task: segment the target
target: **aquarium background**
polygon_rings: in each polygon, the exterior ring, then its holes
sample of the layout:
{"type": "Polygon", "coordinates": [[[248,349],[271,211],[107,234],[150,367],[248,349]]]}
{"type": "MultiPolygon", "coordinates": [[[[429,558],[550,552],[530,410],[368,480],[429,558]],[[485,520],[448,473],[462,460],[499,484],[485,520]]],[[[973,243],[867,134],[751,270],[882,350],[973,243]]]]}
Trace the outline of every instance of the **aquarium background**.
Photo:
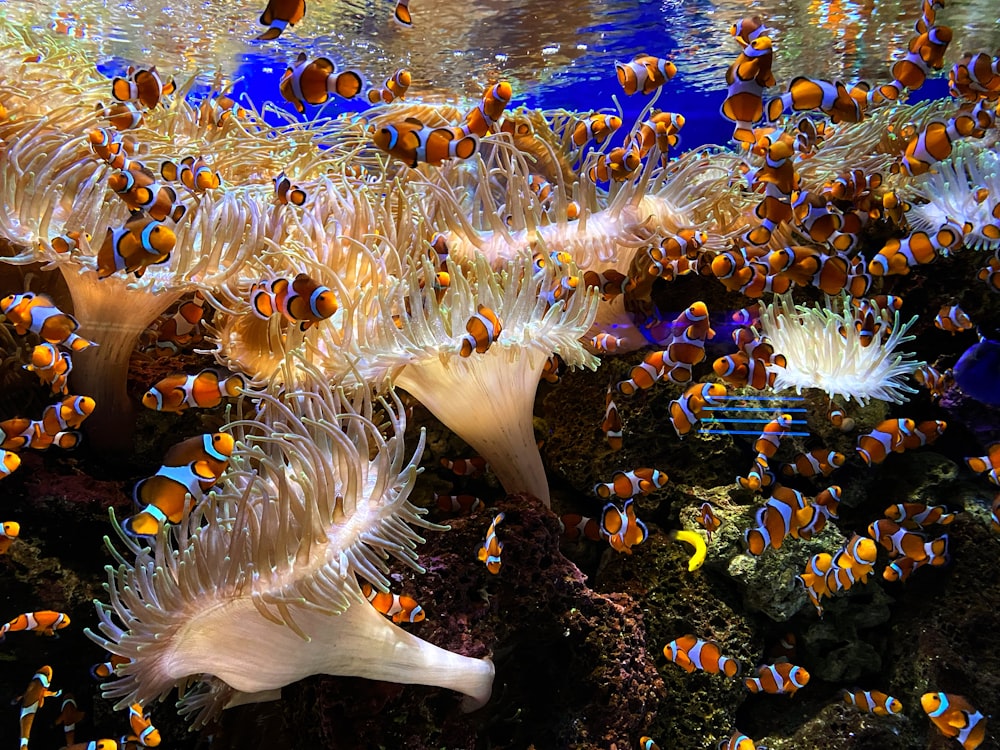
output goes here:
{"type": "MultiPolygon", "coordinates": [[[[773,750],[946,750],[960,745],[937,734],[918,705],[923,690],[975,691],[978,709],[993,716],[983,750],[995,750],[1000,701],[999,542],[990,529],[989,508],[997,487],[967,470],[964,460],[1000,438],[999,411],[954,391],[939,403],[922,391],[891,415],[949,420],[949,433],[932,448],[892,457],[877,473],[853,465],[840,476],[865,502],[842,509],[841,530],[863,530],[888,504],[911,499],[944,503],[961,515],[951,529],[954,562],[945,569],[922,570],[904,586],[873,582],[829,603],[822,620],[809,607],[774,618],[752,597],[789,577],[789,569],[762,557],[756,573],[738,569],[747,562],[717,551],[740,549],[743,531],[728,516],[708,565],[688,572],[689,550],[671,535],[681,528],[694,528],[696,507],[707,500],[749,519],[755,498],[730,491],[752,457],[748,441],[715,436],[677,440],[665,415],[679,387],[620,402],[626,421],[627,452],[612,456],[600,431],[607,385],[627,377],[644,352],[606,359],[597,373],[565,373],[559,386],[541,385],[535,410],[557,513],[601,511],[589,488],[615,470],[647,465],[666,467],[672,482],[638,506],[653,534],[628,557],[586,540],[566,543],[555,515],[527,498],[506,498],[495,478],[456,477],[441,468],[439,458],[467,455],[468,448],[416,403],[408,441],[424,426],[430,437],[418,496],[432,510],[435,492],[473,492],[490,508],[471,518],[431,517],[453,527],[449,533],[430,532],[420,555],[428,574],[398,573],[394,580],[419,597],[430,616],[412,631],[436,643],[493,657],[498,669],[493,701],[480,712],[463,715],[450,691],[319,675],[286,688],[283,701],[237,707],[206,729],[190,734],[168,700],[150,707],[168,748],[266,748],[514,750],[643,748],[639,738],[650,736],[664,749],[714,748],[737,728],[773,750]],[[761,661],[778,659],[789,632],[799,638],[796,659],[815,676],[797,696],[747,695],[740,680],[683,672],[661,654],[665,643],[688,632],[710,634],[743,660],[744,677],[761,661]],[[474,557],[486,525],[499,509],[507,513],[503,576],[488,579],[474,557]],[[843,703],[844,690],[887,690],[905,702],[904,717],[866,715],[843,703]]],[[[650,99],[622,94],[613,65],[643,52],[670,58],[680,71],[659,95],[656,106],[686,116],[680,149],[729,142],[733,125],[720,116],[727,67],[739,51],[727,31],[739,18],[759,14],[775,32],[775,75],[782,84],[798,74],[845,81],[882,80],[910,37],[921,10],[916,0],[893,2],[463,2],[412,0],[413,28],[392,22],[392,2],[309,2],[305,19],[273,42],[256,42],[263,2],[143,3],[6,1],[0,1],[3,22],[73,40],[108,77],[155,64],[198,101],[212,91],[230,90],[273,124],[363,112],[365,106],[336,99],[299,117],[264,106],[269,101],[284,109],[277,81],[299,53],[327,56],[376,84],[402,66],[415,76],[407,99],[470,105],[493,81],[509,80],[515,90],[511,107],[621,112],[627,128],[650,99]]],[[[20,472],[2,481],[7,511],[21,519],[26,531],[1,564],[3,613],[26,612],[41,601],[71,610],[74,623],[56,640],[11,633],[0,649],[6,667],[0,703],[19,696],[34,669],[48,661],[85,711],[76,740],[122,735],[128,726],[87,673],[104,655],[79,632],[95,623],[91,599],[104,597],[102,566],[113,562],[103,546],[109,506],[128,514],[134,481],[155,471],[166,445],[224,422],[223,409],[176,418],[141,412],[135,455],[126,460],[90,449],[30,457],[20,472]]],[[[907,297],[905,315],[918,315],[916,353],[946,369],[977,340],[975,330],[952,335],[932,326],[938,307],[962,301],[984,334],[997,336],[1000,302],[973,279],[983,261],[966,256],[890,283],[887,290],[907,297]]],[[[966,50],[1000,50],[997,0],[950,2],[940,17],[956,31],[948,66],[966,50]]],[[[137,396],[169,370],[197,371],[214,360],[190,352],[166,363],[132,362],[130,389],[137,396]]],[[[30,746],[38,750],[63,746],[55,697],[38,714],[30,746]]],[[[677,312],[700,296],[696,280],[684,279],[655,297],[665,311],[677,312]]],[[[39,268],[7,270],[2,295],[39,281],[39,268]]],[[[16,741],[18,707],[0,714],[0,741],[16,741]]],[[[910,96],[911,102],[948,96],[941,75],[910,96]]],[[[720,291],[713,311],[724,318],[748,301],[720,291]]],[[[850,452],[854,443],[815,418],[810,428],[850,452]]],[[[724,321],[708,359],[731,352],[724,321]]],[[[874,424],[874,408],[857,416],[874,424]]]]}

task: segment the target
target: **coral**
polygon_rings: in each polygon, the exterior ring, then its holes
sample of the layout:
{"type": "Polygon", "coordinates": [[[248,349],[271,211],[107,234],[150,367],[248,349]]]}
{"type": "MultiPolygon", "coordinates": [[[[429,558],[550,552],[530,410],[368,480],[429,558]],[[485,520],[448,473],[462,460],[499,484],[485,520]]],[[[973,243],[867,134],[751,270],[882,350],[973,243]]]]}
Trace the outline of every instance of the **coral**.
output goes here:
{"type": "Polygon", "coordinates": [[[361,596],[357,575],[384,591],[388,587],[386,559],[391,556],[419,572],[415,545],[422,540],[413,527],[434,528],[409,501],[423,444],[423,436],[407,461],[401,436],[406,424],[398,398],[382,404],[390,435],[384,438],[374,423],[371,401],[360,396],[352,403],[316,379],[316,372],[300,369],[295,377],[303,390],[290,390],[280,399],[263,393],[258,420],[236,421],[227,426],[239,442],[221,487],[172,530],[159,534],[153,547],[140,547],[119,531],[129,557],[115,551],[117,568],[108,567],[109,604],[99,603],[100,633],[87,633],[107,650],[133,660],[103,690],[122,707],[137,701],[146,704],[193,680],[204,680],[208,687],[187,693],[184,703],[202,723],[224,705],[253,700],[310,674],[327,673],[442,686],[466,693],[470,707],[483,704],[491,694],[493,663],[448,652],[407,633],[374,610],[361,596]]]}
{"type": "MultiPolygon", "coordinates": [[[[864,345],[846,297],[841,298],[841,313],[826,307],[795,305],[789,295],[782,295],[764,308],[759,325],[762,333],[787,360],[786,367],[776,369],[775,389],[794,388],[798,394],[805,388],[817,388],[824,391],[832,398],[837,395],[865,404],[871,398],[902,404],[907,398],[905,394],[917,392],[904,382],[923,362],[913,359],[912,354],[897,352],[898,346],[914,339],[906,334],[917,318],[902,323],[898,311],[893,312],[891,331],[884,339],[877,335],[870,345],[864,345]]],[[[876,310],[877,319],[883,315],[876,310]]]]}

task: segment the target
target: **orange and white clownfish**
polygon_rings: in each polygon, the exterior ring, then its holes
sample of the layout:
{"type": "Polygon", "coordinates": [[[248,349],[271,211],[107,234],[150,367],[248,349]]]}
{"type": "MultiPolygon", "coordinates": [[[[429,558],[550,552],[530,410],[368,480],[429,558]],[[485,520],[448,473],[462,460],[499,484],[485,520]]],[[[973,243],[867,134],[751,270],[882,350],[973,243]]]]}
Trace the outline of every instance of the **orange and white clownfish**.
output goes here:
{"type": "Polygon", "coordinates": [[[670,402],[668,409],[670,420],[679,438],[684,438],[700,421],[703,411],[708,407],[715,407],[720,405],[727,392],[725,385],[717,383],[696,383],[688,388],[679,398],[670,402]]]}
{"type": "Polygon", "coordinates": [[[124,135],[120,132],[109,128],[91,129],[88,134],[90,145],[96,156],[114,168],[129,172],[132,168],[141,168],[142,164],[129,158],[129,154],[135,154],[137,144],[134,137],[124,135]]]}
{"type": "Polygon", "coordinates": [[[0,555],[6,554],[15,539],[19,536],[20,526],[17,522],[11,521],[7,521],[0,524],[0,555]]]}
{"type": "Polygon", "coordinates": [[[955,518],[955,514],[948,511],[947,507],[942,505],[928,506],[921,503],[898,503],[885,509],[883,515],[887,518],[896,522],[906,528],[922,528],[935,524],[947,525],[953,522],[955,518]]]}
{"type": "Polygon", "coordinates": [[[467,333],[461,340],[460,356],[464,358],[470,357],[473,351],[483,355],[499,337],[503,329],[500,321],[494,311],[480,303],[477,307],[477,313],[470,318],[465,325],[467,333]]]}
{"type": "Polygon", "coordinates": [[[764,746],[755,744],[755,741],[748,736],[738,731],[734,731],[732,735],[727,739],[720,740],[716,746],[716,750],[768,750],[764,746]]]}
{"type": "Polygon", "coordinates": [[[86,716],[85,712],[81,711],[77,705],[75,698],[70,692],[64,692],[60,706],[60,713],[54,722],[55,725],[63,727],[65,742],[67,746],[72,746],[75,741],[75,734],[76,724],[82,720],[86,716]]]}
{"type": "Polygon", "coordinates": [[[867,83],[859,83],[849,88],[841,81],[829,81],[799,76],[792,80],[786,93],[769,101],[767,105],[767,120],[772,121],[777,120],[785,110],[796,112],[818,110],[829,116],[832,123],[853,123],[860,122],[867,108],[869,87],[867,83]]]}
{"type": "Polygon", "coordinates": [[[722,115],[735,123],[734,139],[750,147],[757,141],[753,131],[753,124],[760,120],[764,112],[762,95],[764,88],[776,84],[771,69],[773,58],[773,45],[770,37],[761,35],[754,38],[747,44],[736,61],[729,66],[726,73],[727,95],[721,107],[722,115]]]}
{"type": "Polygon", "coordinates": [[[770,33],[772,30],[764,25],[763,20],[758,16],[742,18],[731,26],[729,32],[732,37],[737,41],[741,48],[745,47],[758,37],[770,33]]]}
{"type": "Polygon", "coordinates": [[[159,411],[180,413],[189,408],[213,408],[219,405],[225,397],[237,397],[246,386],[246,379],[238,373],[222,378],[216,370],[206,369],[194,375],[180,373],[167,376],[151,387],[142,398],[143,405],[147,408],[159,411]]]}
{"type": "Polygon", "coordinates": [[[54,251],[59,254],[68,253],[79,248],[81,238],[85,237],[88,243],[93,237],[88,233],[76,231],[69,231],[52,238],[49,244],[54,251]]]}
{"type": "Polygon", "coordinates": [[[619,498],[628,499],[640,494],[645,495],[664,486],[668,480],[666,473],[652,468],[641,468],[630,471],[617,471],[613,474],[611,482],[595,484],[594,492],[602,499],[607,499],[613,494],[619,498]]]}
{"type": "Polygon", "coordinates": [[[650,55],[639,54],[633,60],[626,63],[615,62],[617,78],[627,96],[640,92],[644,94],[650,94],[675,76],[678,70],[673,62],[650,55]]]}
{"type": "Polygon", "coordinates": [[[107,278],[118,271],[134,274],[137,278],[141,278],[148,266],[167,262],[176,243],[176,235],[171,227],[163,221],[158,221],[141,211],[136,211],[122,227],[116,228],[109,227],[103,243],[97,254],[97,270],[99,279],[107,278]]]}
{"type": "Polygon", "coordinates": [[[183,441],[171,447],[164,456],[163,464],[156,474],[137,483],[133,492],[134,500],[143,510],[122,522],[123,531],[133,536],[155,536],[167,522],[178,523],[189,509],[200,500],[218,481],[226,469],[235,444],[233,437],[226,433],[207,433],[183,441]]]}
{"type": "Polygon", "coordinates": [[[33,676],[24,694],[20,698],[21,703],[20,720],[20,750],[27,750],[32,726],[36,712],[42,707],[46,698],[61,696],[62,690],[54,691],[50,690],[53,674],[52,668],[46,665],[41,667],[33,676]]]}
{"type": "Polygon", "coordinates": [[[713,641],[701,639],[689,634],[668,643],[663,650],[665,656],[689,673],[699,670],[712,674],[723,674],[729,677],[734,677],[741,673],[742,667],[739,661],[733,658],[724,656],[719,645],[713,641]]]}
{"type": "Polygon", "coordinates": [[[945,736],[954,738],[963,746],[964,750],[974,750],[984,741],[986,733],[986,721],[982,713],[978,711],[962,696],[940,692],[936,693],[928,693],[921,695],[921,706],[941,734],[945,736]]]}
{"type": "Polygon", "coordinates": [[[394,11],[393,18],[399,24],[404,27],[412,27],[412,19],[409,7],[408,8],[410,0],[397,0],[394,11]]]}
{"type": "Polygon", "coordinates": [[[841,696],[845,703],[852,705],[864,711],[880,716],[897,715],[901,713],[903,709],[902,703],[897,699],[880,691],[864,691],[860,690],[850,691],[845,689],[841,691],[841,696]]]}
{"type": "Polygon", "coordinates": [[[466,134],[460,127],[441,127],[431,128],[415,117],[408,117],[401,121],[386,124],[371,132],[372,141],[376,147],[401,160],[414,169],[420,162],[438,166],[446,159],[468,159],[477,153],[479,145],[479,137],[473,133],[466,134]]]}
{"type": "Polygon", "coordinates": [[[473,135],[482,138],[499,130],[499,122],[506,107],[513,95],[513,91],[510,83],[506,81],[501,81],[486,88],[481,100],[465,114],[464,123],[458,130],[457,137],[461,134],[466,135],[473,135]]]}
{"type": "Polygon", "coordinates": [[[154,173],[146,167],[134,167],[127,171],[120,171],[108,176],[107,185],[121,197],[131,211],[144,210],[149,216],[158,221],[162,221],[170,215],[177,222],[187,210],[179,201],[176,191],[171,186],[158,184],[154,173]]]}
{"type": "Polygon", "coordinates": [[[487,531],[486,539],[480,546],[477,552],[477,558],[486,565],[487,569],[490,573],[495,575],[499,573],[502,564],[501,555],[503,548],[503,543],[498,540],[496,528],[499,523],[503,521],[505,515],[502,511],[492,521],[487,531]]]}
{"type": "Polygon", "coordinates": [[[106,738],[87,742],[75,743],[62,748],[61,750],[139,750],[142,746],[138,744],[135,740],[131,740],[127,737],[123,737],[117,740],[106,738]]]}
{"type": "Polygon", "coordinates": [[[157,728],[152,725],[151,718],[144,711],[143,706],[139,703],[134,703],[129,706],[129,720],[131,729],[141,747],[156,747],[160,745],[161,741],[161,737],[157,728]]]}
{"type": "Polygon", "coordinates": [[[844,464],[846,459],[844,455],[835,451],[821,448],[805,453],[801,453],[795,456],[792,463],[783,465],[781,471],[786,477],[799,476],[808,477],[821,476],[825,477],[844,464]]]}
{"type": "Polygon", "coordinates": [[[52,394],[61,393],[66,395],[68,391],[68,377],[72,369],[72,361],[70,355],[58,349],[54,344],[43,342],[32,349],[31,363],[24,365],[24,369],[35,372],[42,383],[50,385],[52,394]]]}
{"type": "Polygon", "coordinates": [[[481,476],[489,469],[489,465],[485,459],[479,456],[475,456],[468,458],[463,458],[453,459],[441,458],[440,463],[443,467],[448,469],[458,476],[468,476],[471,478],[477,478],[481,476]]]}
{"type": "Polygon", "coordinates": [[[137,101],[147,109],[154,109],[160,102],[162,97],[174,93],[176,86],[172,78],[163,83],[155,66],[148,69],[136,69],[131,66],[127,70],[126,77],[114,77],[112,84],[112,94],[116,100],[124,102],[137,101]]]}
{"type": "Polygon", "coordinates": [[[986,455],[978,457],[966,457],[965,460],[970,469],[975,473],[985,475],[993,484],[1000,485],[1000,443],[995,443],[988,447],[986,455]]]}
{"type": "Polygon", "coordinates": [[[199,123],[210,127],[221,128],[232,118],[245,119],[247,115],[247,111],[232,98],[221,92],[216,94],[210,94],[202,100],[197,110],[199,123]]]}
{"type": "Polygon", "coordinates": [[[434,499],[439,510],[450,512],[457,512],[463,514],[470,514],[481,510],[484,506],[481,499],[471,494],[449,495],[438,493],[434,493],[434,499]]]}
{"type": "Polygon", "coordinates": [[[300,206],[304,204],[308,197],[306,191],[291,182],[284,172],[282,172],[273,178],[275,193],[275,201],[281,205],[285,205],[290,204],[300,206]]]}
{"type": "Polygon", "coordinates": [[[64,613],[54,611],[44,610],[42,611],[23,613],[0,627],[0,640],[3,640],[8,632],[26,631],[30,630],[36,632],[40,635],[55,636],[55,631],[67,627],[70,623],[70,617],[64,613]]]}
{"type": "Polygon", "coordinates": [[[966,330],[970,330],[974,327],[972,321],[962,308],[956,304],[951,305],[943,305],[934,320],[934,325],[941,330],[954,334],[966,330]]]}
{"type": "Polygon", "coordinates": [[[412,82],[412,76],[409,70],[401,68],[386,79],[382,87],[369,89],[367,96],[369,103],[374,104],[384,103],[388,104],[396,99],[402,99],[412,82]]]}
{"type": "Polygon", "coordinates": [[[903,442],[905,437],[912,434],[916,427],[916,423],[909,418],[886,419],[879,424],[869,433],[859,436],[856,448],[861,458],[870,466],[882,463],[890,452],[902,453],[904,449],[903,442]]]}
{"type": "Polygon", "coordinates": [[[163,179],[174,182],[180,182],[194,192],[204,192],[205,190],[218,188],[221,183],[221,178],[218,172],[213,172],[211,168],[202,157],[186,156],[178,163],[171,160],[161,161],[160,172],[163,179]]]}
{"type": "Polygon", "coordinates": [[[92,677],[97,680],[103,680],[116,674],[118,665],[119,666],[131,663],[131,658],[120,656],[116,654],[108,654],[108,659],[104,662],[92,665],[89,671],[92,677]]]}
{"type": "Polygon", "coordinates": [[[421,606],[412,598],[408,596],[377,591],[369,583],[363,583],[361,587],[362,594],[378,612],[390,617],[396,624],[406,622],[413,623],[423,621],[425,617],[425,613],[421,606]]]}
{"type": "Polygon", "coordinates": [[[645,736],[641,736],[639,742],[640,750],[660,750],[658,745],[651,737],[645,736]]]}
{"type": "Polygon", "coordinates": [[[611,450],[616,451],[621,449],[623,445],[623,423],[616,404],[613,399],[613,391],[610,383],[606,393],[606,408],[604,418],[601,425],[601,429],[604,433],[607,441],[611,450]]]}
{"type": "Polygon", "coordinates": [[[293,26],[304,18],[306,8],[304,0],[269,0],[265,9],[259,18],[259,24],[269,27],[255,39],[266,41],[278,38],[288,26],[293,26]]]}
{"type": "Polygon", "coordinates": [[[787,694],[791,695],[807,684],[810,676],[806,670],[801,667],[788,663],[772,665],[764,665],[759,668],[757,678],[744,678],[744,685],[753,693],[787,694]]]}
{"type": "Polygon", "coordinates": [[[24,335],[29,331],[39,336],[43,341],[68,347],[73,351],[80,351],[97,344],[76,334],[79,324],[74,317],[61,311],[47,295],[29,292],[5,296],[0,302],[0,307],[19,335],[24,335]]]}
{"type": "Polygon", "coordinates": [[[120,131],[137,128],[143,124],[144,120],[143,112],[131,101],[124,102],[118,101],[107,105],[99,102],[96,106],[97,115],[107,121],[111,126],[120,131]]]}
{"type": "Polygon", "coordinates": [[[0,479],[8,476],[16,470],[20,466],[21,460],[19,454],[7,449],[0,449],[0,479]]]}
{"type": "Polygon", "coordinates": [[[364,86],[364,80],[359,72],[349,69],[338,72],[333,62],[324,56],[309,62],[306,54],[302,51],[297,58],[294,65],[287,68],[279,83],[279,89],[284,99],[292,104],[300,114],[305,112],[304,104],[317,105],[325,103],[331,93],[349,100],[358,95],[364,86]]]}
{"type": "Polygon", "coordinates": [[[645,540],[648,536],[648,530],[645,524],[636,517],[634,509],[634,500],[628,499],[621,510],[613,504],[607,503],[602,511],[600,525],[601,533],[608,541],[611,547],[620,553],[631,554],[631,548],[645,540]]]}
{"type": "Polygon", "coordinates": [[[617,116],[598,112],[594,112],[585,119],[578,121],[573,130],[572,139],[575,146],[581,147],[594,140],[600,146],[623,124],[621,118],[617,116]]]}
{"type": "Polygon", "coordinates": [[[714,507],[708,502],[704,502],[699,509],[699,516],[695,519],[699,525],[706,530],[709,544],[711,544],[712,534],[719,529],[721,525],[721,521],[714,512],[714,507]]]}
{"type": "Polygon", "coordinates": [[[284,277],[256,282],[251,289],[250,302],[252,311],[258,318],[267,319],[277,312],[290,322],[299,324],[300,330],[305,331],[317,323],[330,317],[337,311],[338,305],[334,294],[330,288],[319,284],[305,273],[300,273],[291,281],[284,277]]]}

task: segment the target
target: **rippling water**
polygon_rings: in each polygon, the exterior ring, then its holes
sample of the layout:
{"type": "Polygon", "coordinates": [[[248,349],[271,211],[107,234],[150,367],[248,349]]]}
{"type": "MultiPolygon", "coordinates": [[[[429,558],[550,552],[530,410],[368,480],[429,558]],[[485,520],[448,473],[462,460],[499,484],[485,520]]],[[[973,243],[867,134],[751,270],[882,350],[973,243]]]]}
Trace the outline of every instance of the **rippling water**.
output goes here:
{"type": "MultiPolygon", "coordinates": [[[[418,95],[478,94],[485,83],[503,77],[513,82],[517,103],[586,110],[611,106],[611,96],[620,93],[612,64],[643,51],[673,58],[680,71],[659,106],[680,111],[699,107],[718,112],[711,92],[724,88],[724,72],[738,51],[727,30],[740,17],[760,14],[775,31],[775,76],[783,83],[800,74],[829,78],[885,80],[893,58],[904,47],[920,11],[920,0],[766,0],[762,2],[659,0],[563,0],[557,3],[534,0],[496,0],[470,3],[451,0],[412,0],[413,28],[405,29],[392,22],[393,0],[308,2],[305,20],[273,42],[253,41],[263,28],[256,21],[266,2],[254,1],[105,3],[96,0],[0,1],[0,13],[17,23],[77,37],[94,49],[95,62],[114,73],[129,63],[171,71],[179,78],[198,72],[207,83],[217,72],[230,79],[243,75],[243,87],[255,100],[278,99],[277,82],[286,66],[301,50],[312,56],[323,55],[360,70],[375,83],[406,65],[415,77],[411,91],[418,95]]],[[[995,52],[1000,46],[1000,28],[996,0],[951,1],[937,19],[956,30],[946,61],[949,66],[966,50],[995,52]]]]}

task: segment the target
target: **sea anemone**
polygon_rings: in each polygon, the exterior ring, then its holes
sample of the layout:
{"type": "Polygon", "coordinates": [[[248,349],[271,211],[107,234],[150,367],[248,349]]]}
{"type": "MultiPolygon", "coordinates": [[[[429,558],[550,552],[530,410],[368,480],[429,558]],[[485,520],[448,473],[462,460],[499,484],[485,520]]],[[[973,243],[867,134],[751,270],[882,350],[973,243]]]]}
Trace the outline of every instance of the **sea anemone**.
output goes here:
{"type": "Polygon", "coordinates": [[[119,709],[138,701],[144,705],[194,681],[208,681],[208,688],[189,695],[203,723],[222,705],[243,702],[313,674],[323,673],[446,687],[466,694],[468,707],[480,707],[490,696],[494,670],[491,661],[453,654],[413,636],[387,620],[363,599],[357,576],[386,592],[389,556],[422,573],[414,547],[423,540],[414,528],[444,529],[422,519],[423,510],[409,502],[424,445],[424,432],[409,460],[401,438],[406,426],[402,405],[393,394],[380,401],[380,419],[389,425],[385,436],[374,422],[373,404],[363,390],[353,401],[328,386],[316,370],[300,361],[284,375],[285,393],[280,398],[261,392],[257,420],[237,420],[225,427],[237,440],[230,467],[220,486],[181,523],[160,533],[151,548],[135,544],[114,523],[128,554],[112,549],[118,566],[107,568],[110,603],[98,603],[99,631],[87,634],[111,653],[130,659],[102,689],[119,709]]]}
{"type": "MultiPolygon", "coordinates": [[[[917,392],[904,381],[924,362],[913,359],[911,354],[896,351],[900,345],[915,338],[905,334],[917,318],[902,323],[898,311],[892,311],[890,332],[884,338],[878,335],[866,346],[855,325],[855,320],[847,297],[842,297],[839,313],[828,307],[813,307],[794,304],[790,295],[781,295],[763,309],[760,321],[761,332],[772,344],[776,352],[785,355],[787,362],[785,367],[776,369],[775,389],[794,388],[798,394],[804,388],[816,388],[824,391],[832,398],[838,395],[865,404],[871,398],[900,404],[908,400],[905,394],[917,392]]],[[[888,320],[889,314],[871,302],[876,318],[888,320]]]]}
{"type": "Polygon", "coordinates": [[[976,142],[961,142],[956,144],[951,157],[934,165],[934,171],[917,178],[912,187],[912,206],[905,215],[914,229],[934,233],[947,222],[956,222],[971,228],[962,241],[969,249],[992,251],[1000,249],[1000,224],[990,211],[1000,200],[1000,157],[995,150],[983,147],[976,142]],[[992,227],[984,233],[986,226],[992,227]]]}

